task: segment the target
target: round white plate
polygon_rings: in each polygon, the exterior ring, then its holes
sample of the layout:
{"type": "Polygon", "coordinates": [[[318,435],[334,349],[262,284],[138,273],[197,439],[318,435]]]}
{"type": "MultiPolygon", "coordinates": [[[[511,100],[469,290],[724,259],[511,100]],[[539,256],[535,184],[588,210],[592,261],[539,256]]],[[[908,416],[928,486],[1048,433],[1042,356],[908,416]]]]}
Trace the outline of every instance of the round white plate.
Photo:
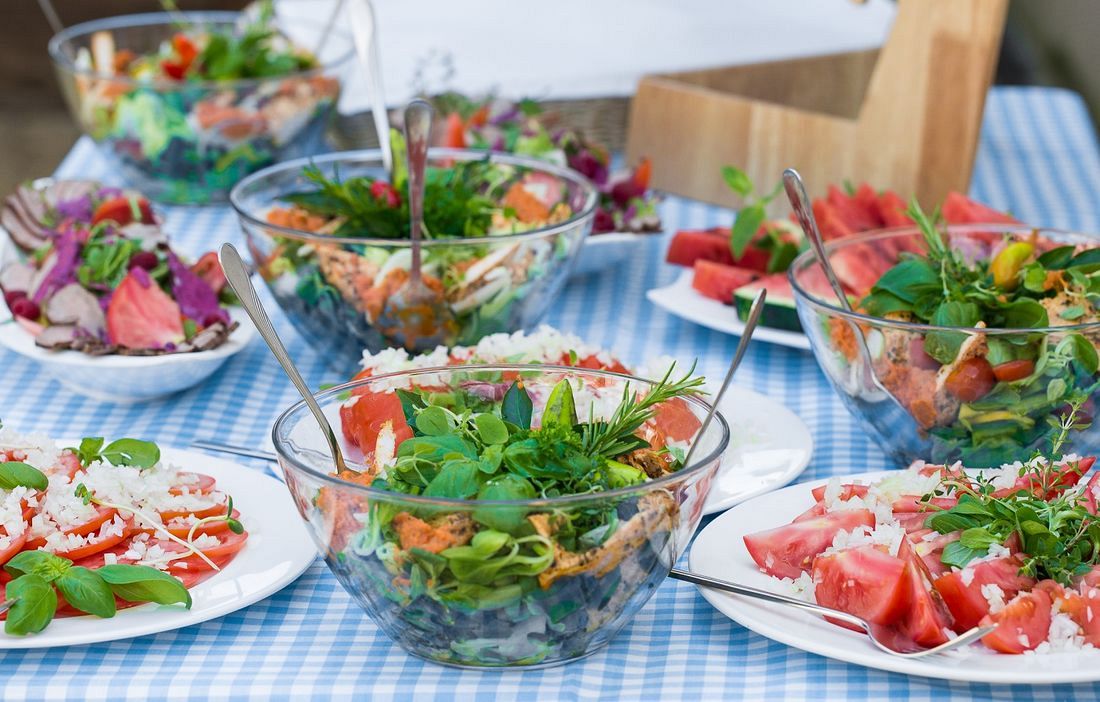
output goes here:
{"type": "Polygon", "coordinates": [[[731,385],[718,407],[730,428],[730,443],[705,505],[705,514],[720,512],[748,499],[785,485],[806,470],[813,452],[813,440],[809,430],[802,420],[780,402],[750,390],[731,385]]]}
{"type": "MultiPolygon", "coordinates": [[[[683,271],[675,282],[667,286],[649,290],[646,294],[648,299],[657,306],[678,317],[717,331],[739,336],[743,333],[745,324],[738,317],[735,308],[702,295],[691,286],[693,271],[689,269],[683,271]]],[[[802,333],[771,328],[761,325],[754,332],[753,339],[804,350],[810,350],[809,339],[802,333]]]]}
{"type": "Polygon", "coordinates": [[[0,345],[39,364],[43,370],[64,386],[77,394],[108,402],[127,403],[143,402],[167,396],[189,388],[203,381],[219,369],[228,359],[246,348],[254,336],[255,328],[241,308],[229,308],[230,317],[240,325],[222,345],[212,350],[152,356],[130,356],[117,354],[94,356],[77,351],[53,351],[37,346],[32,335],[9,316],[8,320],[0,323],[0,345]]]}
{"type": "MultiPolygon", "coordinates": [[[[743,501],[787,484],[805,470],[813,454],[813,438],[804,422],[780,402],[750,390],[731,385],[719,406],[719,410],[730,426],[730,442],[705,505],[704,514],[711,514],[723,511],[743,501]]],[[[270,470],[282,480],[281,469],[274,457],[274,446],[269,434],[265,434],[263,445],[259,450],[270,453],[270,470]]]]}
{"type": "MultiPolygon", "coordinates": [[[[114,618],[105,620],[92,616],[57,618],[41,633],[24,637],[9,636],[0,631],[0,650],[41,648],[113,641],[178,629],[223,616],[253,604],[281,590],[300,576],[317,559],[317,551],[285,486],[280,482],[253,469],[199,452],[162,448],[162,460],[216,478],[219,488],[232,496],[249,536],[244,548],[221,572],[190,589],[194,605],[188,610],[178,605],[166,606],[147,604],[119,611],[114,618]]],[[[61,446],[74,445],[79,442],[58,442],[61,446]]]]}
{"type": "Polygon", "coordinates": [[[572,272],[573,276],[589,275],[620,264],[630,258],[642,242],[651,237],[660,236],[659,232],[643,234],[624,232],[610,232],[601,234],[590,235],[585,239],[572,272]]]}
{"type": "MultiPolygon", "coordinates": [[[[863,635],[830,624],[819,618],[785,607],[700,588],[702,595],[718,610],[736,622],[761,635],[790,646],[835,659],[882,670],[942,679],[975,682],[1015,684],[1048,684],[1098,681],[1100,677],[1100,650],[1034,655],[1000,655],[977,646],[960,651],[922,659],[906,659],[886,654],[873,647],[863,635]]],[[[757,497],[741,504],[715,519],[696,537],[689,555],[689,567],[694,572],[784,594],[782,584],[758,570],[745,548],[743,537],[750,533],[784,525],[813,504],[810,489],[828,482],[823,480],[793,486],[757,497]]],[[[873,482],[889,474],[883,471],[844,477],[846,481],[873,482]]]]}

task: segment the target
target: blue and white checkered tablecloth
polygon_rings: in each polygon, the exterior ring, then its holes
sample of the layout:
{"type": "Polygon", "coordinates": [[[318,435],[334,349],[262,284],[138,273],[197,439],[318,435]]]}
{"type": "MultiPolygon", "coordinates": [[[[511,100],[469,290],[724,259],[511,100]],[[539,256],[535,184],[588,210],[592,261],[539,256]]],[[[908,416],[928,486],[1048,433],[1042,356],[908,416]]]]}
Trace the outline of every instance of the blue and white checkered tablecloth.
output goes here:
{"type": "MultiPolygon", "coordinates": [[[[1041,700],[1092,699],[1100,695],[1100,686],[1013,687],[943,682],[876,671],[823,658],[775,643],[737,626],[709,606],[692,586],[669,580],[608,648],[582,662],[547,670],[517,673],[459,671],[428,664],[403,653],[380,633],[318,561],[293,585],[265,601],[221,619],[177,631],[112,643],[0,654],[0,694],[4,698],[216,698],[221,699],[408,698],[673,699],[884,698],[916,700],[948,698],[1041,700]]],[[[90,433],[138,436],[185,448],[194,438],[213,437],[242,445],[262,446],[273,419],[296,395],[263,344],[258,341],[201,386],[166,400],[137,406],[112,405],[72,396],[16,355],[0,351],[0,415],[8,426],[72,437],[90,433]]],[[[980,200],[1013,212],[1025,221],[1088,231],[1100,231],[1100,154],[1085,107],[1077,96],[1057,89],[994,89],[988,102],[972,192],[980,200]]],[[[631,362],[664,352],[683,359],[699,357],[701,371],[714,376],[723,372],[737,339],[684,322],[655,308],[644,298],[647,289],[671,282],[679,271],[662,263],[667,235],[640,245],[628,266],[572,281],[547,322],[609,347],[631,362]]],[[[884,457],[846,413],[808,353],[757,342],[748,354],[738,382],[783,401],[808,423],[817,446],[813,462],[801,479],[886,468],[884,457]]],[[[195,254],[241,238],[233,215],[224,208],[167,208],[167,228],[185,251],[195,254]]],[[[669,230],[729,223],[731,214],[707,205],[670,198],[661,212],[669,230]]],[[[311,385],[343,380],[292,330],[281,314],[274,314],[276,324],[311,385]]],[[[80,141],[58,170],[58,176],[117,179],[87,140],[80,141]]]]}

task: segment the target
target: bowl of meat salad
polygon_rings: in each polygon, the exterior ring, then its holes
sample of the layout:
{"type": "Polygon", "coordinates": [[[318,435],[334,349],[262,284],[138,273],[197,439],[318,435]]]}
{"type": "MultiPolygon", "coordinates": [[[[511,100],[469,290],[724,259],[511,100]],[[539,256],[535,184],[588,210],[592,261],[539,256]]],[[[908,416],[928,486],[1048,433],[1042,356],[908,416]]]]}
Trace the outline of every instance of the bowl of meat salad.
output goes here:
{"type": "MultiPolygon", "coordinates": [[[[1016,460],[1048,445],[1068,407],[1079,400],[1083,418],[1093,417],[1098,381],[1097,349],[1100,344],[1100,253],[1092,236],[1005,223],[944,226],[916,208],[909,209],[916,226],[882,231],[830,243],[825,247],[855,312],[844,311],[835,295],[820,282],[820,269],[812,254],[804,254],[791,265],[790,276],[800,318],[820,366],[851,413],[895,460],[905,463],[922,458],[941,463],[961,460],[970,467],[993,467],[1016,460]]],[[[1069,433],[1067,450],[1090,456],[1100,449],[1100,430],[1084,422],[1069,433]]]]}
{"type": "Polygon", "coordinates": [[[324,411],[341,426],[351,469],[337,475],[318,427],[301,402],[281,415],[272,436],[290,490],[333,574],[386,633],[412,655],[450,665],[483,668],[557,665],[585,656],[605,646],[650,597],[690,541],[730,434],[721,414],[697,437],[708,406],[696,396],[702,380],[671,371],[657,382],[606,371],[555,366],[501,365],[428,368],[367,377],[316,395],[324,411]],[[683,464],[690,442],[698,442],[689,465],[683,464]]]}
{"type": "Polygon", "coordinates": [[[99,144],[130,182],[158,200],[177,203],[222,202],[239,178],[278,161],[323,150],[323,132],[340,93],[342,78],[354,54],[350,36],[338,30],[329,33],[327,43],[316,52],[291,40],[292,28],[278,25],[267,1],[253,14],[229,12],[157,13],[113,17],[74,25],[56,34],[48,45],[63,92],[80,127],[99,144]]]}
{"type": "Polygon", "coordinates": [[[598,198],[592,183],[574,171],[536,160],[470,150],[430,149],[425,187],[424,235],[421,247],[423,282],[441,295],[448,317],[431,330],[405,333],[380,323],[387,300],[407,282],[412,258],[402,138],[393,134],[395,169],[388,178],[379,151],[342,152],[279,164],[244,179],[231,193],[254,262],[278,304],[305,338],[322,350],[333,366],[345,372],[354,368],[365,348],[373,353],[395,345],[418,353],[440,345],[473,344],[486,335],[534,328],[564,285],[592,222],[598,198]]]}

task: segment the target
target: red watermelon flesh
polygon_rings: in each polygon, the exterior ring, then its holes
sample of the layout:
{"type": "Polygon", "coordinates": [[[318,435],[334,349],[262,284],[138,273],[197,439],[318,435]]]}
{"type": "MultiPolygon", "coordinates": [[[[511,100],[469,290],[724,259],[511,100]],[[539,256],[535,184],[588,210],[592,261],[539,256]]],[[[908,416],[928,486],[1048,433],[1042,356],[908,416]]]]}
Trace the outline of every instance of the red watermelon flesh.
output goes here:
{"type": "Polygon", "coordinates": [[[888,190],[879,195],[876,203],[880,220],[883,222],[883,226],[888,228],[910,226],[915,223],[906,215],[907,204],[896,192],[888,190]]]}
{"type": "Polygon", "coordinates": [[[877,199],[872,187],[865,183],[858,189],[854,195],[848,195],[835,185],[829,186],[827,200],[835,209],[837,215],[847,226],[851,231],[858,232],[881,228],[883,222],[878,218],[877,199]]]}
{"type": "Polygon", "coordinates": [[[993,223],[1018,224],[1018,220],[1009,215],[977,202],[958,192],[952,192],[947,195],[942,206],[941,211],[945,221],[950,224],[993,223]]]}
{"type": "Polygon", "coordinates": [[[705,296],[727,304],[732,304],[734,291],[758,278],[759,272],[744,268],[726,265],[719,263],[698,258],[693,265],[694,272],[691,286],[705,296]]]}
{"type": "MultiPolygon", "coordinates": [[[[751,243],[739,259],[734,258],[729,246],[729,228],[716,227],[704,230],[682,230],[677,232],[670,243],[666,261],[676,265],[693,266],[698,259],[749,269],[762,273],[766,271],[770,253],[754,247],[751,243]]],[[[765,230],[762,226],[756,237],[762,236],[765,230]]]]}
{"type": "Polygon", "coordinates": [[[144,269],[134,268],[114,291],[106,312],[107,330],[111,341],[120,346],[135,349],[148,349],[163,348],[169,344],[176,344],[184,340],[184,333],[178,304],[151,280],[144,269]]]}
{"type": "Polygon", "coordinates": [[[859,297],[865,296],[882,275],[896,263],[894,257],[885,255],[880,247],[867,243],[850,244],[830,254],[830,262],[842,285],[859,297]]]}
{"type": "Polygon", "coordinates": [[[818,199],[813,202],[813,209],[815,218],[822,236],[826,241],[851,236],[855,234],[857,230],[852,229],[844,219],[838,208],[829,201],[822,199],[818,199]]]}

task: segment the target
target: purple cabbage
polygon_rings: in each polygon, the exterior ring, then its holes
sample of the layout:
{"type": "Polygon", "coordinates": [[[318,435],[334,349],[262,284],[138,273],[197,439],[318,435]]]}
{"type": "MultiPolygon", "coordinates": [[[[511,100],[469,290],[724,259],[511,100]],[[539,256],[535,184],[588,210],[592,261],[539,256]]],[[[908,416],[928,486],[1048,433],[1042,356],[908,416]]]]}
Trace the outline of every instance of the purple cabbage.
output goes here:
{"type": "Polygon", "coordinates": [[[216,321],[221,321],[227,324],[230,322],[228,314],[219,304],[217,295],[209,285],[180,261],[174,253],[168,252],[168,262],[173,278],[173,294],[183,314],[203,326],[208,326],[216,321]]]}
{"type": "Polygon", "coordinates": [[[78,198],[67,200],[59,201],[56,206],[56,211],[62,218],[71,219],[82,222],[91,222],[93,215],[93,207],[91,199],[87,194],[78,198]]]}
{"type": "Polygon", "coordinates": [[[76,272],[78,265],[80,246],[75,233],[71,231],[61,233],[57,240],[53,250],[46,260],[45,264],[48,268],[44,271],[31,298],[36,304],[40,304],[49,295],[70,283],[77,282],[76,272]]]}

